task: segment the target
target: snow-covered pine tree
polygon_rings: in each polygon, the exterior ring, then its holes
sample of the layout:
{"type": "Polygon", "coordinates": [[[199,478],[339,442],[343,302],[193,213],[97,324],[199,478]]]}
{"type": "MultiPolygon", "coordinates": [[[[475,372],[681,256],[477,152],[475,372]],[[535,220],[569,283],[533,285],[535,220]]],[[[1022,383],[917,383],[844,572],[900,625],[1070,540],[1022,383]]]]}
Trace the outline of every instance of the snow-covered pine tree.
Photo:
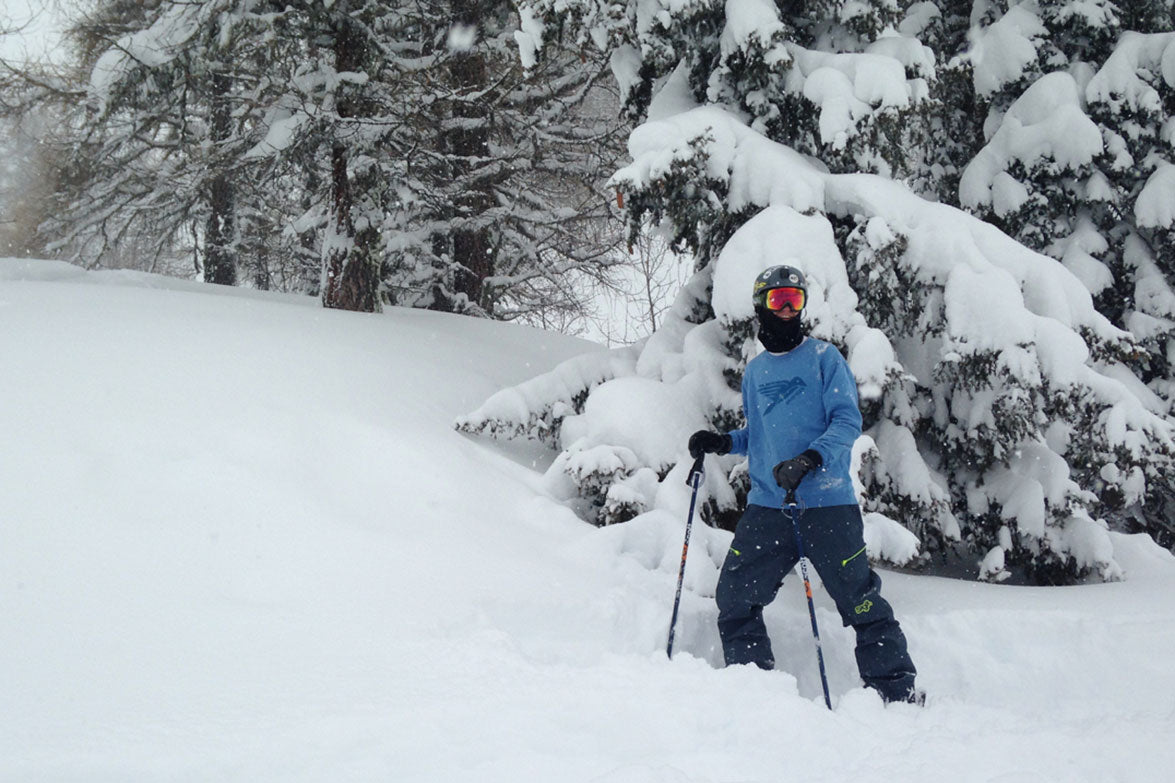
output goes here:
{"type": "MultiPolygon", "coordinates": [[[[1125,323],[1129,313],[1137,308],[1139,281],[1150,276],[1149,264],[1123,240],[1127,233],[1137,237],[1146,248],[1142,255],[1153,256],[1168,288],[1175,282],[1170,243],[1163,234],[1171,228],[1171,190],[1168,182],[1175,141],[1171,126],[1175,121],[1175,70],[1168,65],[1175,56],[1175,31],[1145,34],[1124,31],[1113,50],[1089,80],[1085,90],[1089,114],[1104,132],[1105,148],[1099,171],[1103,178],[1097,181],[1107,206],[1098,225],[1111,245],[1110,262],[1116,282],[1116,294],[1100,302],[1110,316],[1125,323]]],[[[1143,298],[1150,301],[1150,315],[1160,315],[1174,303],[1159,304],[1168,296],[1152,287],[1156,281],[1150,280],[1143,298]]]]}
{"type": "Polygon", "coordinates": [[[73,114],[65,124],[59,147],[70,155],[62,179],[71,186],[47,228],[68,255],[96,265],[149,240],[145,256],[197,257],[208,280],[229,281],[237,266],[252,285],[322,293],[326,302],[370,310],[380,301],[525,319],[580,304],[574,274],[602,275],[615,260],[621,234],[605,225],[612,196],[600,189],[621,150],[615,111],[602,54],[584,58],[570,47],[528,69],[518,62],[513,9],[505,2],[398,5],[371,1],[270,3],[253,0],[131,3],[109,0],[78,26],[86,32],[77,69],[97,115],[73,114]]]}
{"type": "Polygon", "coordinates": [[[65,152],[62,207],[42,228],[60,251],[87,264],[103,263],[135,246],[156,257],[176,257],[204,239],[203,276],[211,282],[235,283],[237,271],[235,240],[236,183],[227,173],[228,162],[249,143],[241,132],[248,119],[232,114],[232,96],[237,90],[233,58],[225,55],[233,47],[234,31],[223,25],[217,8],[167,2],[141,4],[103,3],[76,24],[72,31],[80,60],[77,73],[86,81],[90,100],[75,109],[49,141],[65,152]]]}
{"type": "Polygon", "coordinates": [[[613,118],[615,99],[608,88],[606,64],[601,54],[557,47],[544,62],[518,59],[517,18],[512,4],[498,0],[464,1],[419,7],[411,35],[402,35],[391,59],[397,89],[414,97],[403,123],[406,175],[392,202],[385,230],[390,242],[386,281],[396,300],[407,305],[525,320],[555,308],[580,308],[583,303],[571,279],[579,271],[599,276],[615,259],[620,236],[605,229],[610,199],[601,186],[621,154],[619,122],[613,118]]]}
{"type": "MultiPolygon", "coordinates": [[[[1115,281],[1098,296],[1102,311],[1139,338],[1143,349],[1133,363],[1136,374],[1157,397],[1153,405],[1170,415],[1175,408],[1175,359],[1175,147],[1175,27],[1168,3],[1164,33],[1122,33],[1114,49],[1085,88],[1090,114],[1100,125],[1107,145],[1101,170],[1111,188],[1096,222],[1108,247],[1105,256],[1115,281]]],[[[1155,534],[1166,546],[1175,546],[1175,475],[1146,465],[1131,467],[1136,477],[1127,487],[1121,481],[1106,481],[1112,492],[1105,497],[1113,512],[1155,534]]]]}
{"type": "MultiPolygon", "coordinates": [[[[1125,20],[1151,28],[1171,19],[1133,5],[1065,0],[1045,0],[989,9],[988,22],[973,33],[977,52],[1018,51],[1021,56],[977,71],[976,88],[982,95],[985,87],[1004,97],[991,103],[985,146],[968,166],[960,186],[961,204],[1002,227],[1018,240],[1061,261],[1087,285],[1101,312],[1135,338],[1112,358],[1126,363],[1157,397],[1147,401],[1154,412],[1170,415],[1172,407],[1170,357],[1173,268],[1162,260],[1170,245],[1170,203],[1175,196],[1163,179],[1171,158],[1170,142],[1163,138],[1174,107],[1170,77],[1164,78],[1162,63],[1173,33],[1141,33],[1124,28],[1125,20]]],[[[1123,527],[1147,529],[1169,545],[1175,540],[1170,524],[1175,488],[1167,473],[1123,456],[1107,469],[1105,456],[1072,462],[1084,485],[1098,494],[1100,512],[1123,527]]]]}
{"type": "MultiPolygon", "coordinates": [[[[919,41],[878,39],[886,47],[863,52],[817,52],[787,39],[790,28],[770,3],[726,3],[719,15],[709,3],[651,10],[634,2],[623,16],[587,2],[528,6],[550,26],[583,24],[583,38],[612,44],[634,95],[649,85],[648,122],[633,132],[628,145],[635,160],[612,180],[626,196],[633,221],[649,216],[680,245],[697,251],[699,270],[664,327],[639,349],[632,376],[602,377],[575,361],[522,391],[506,390],[459,423],[467,431],[524,431],[536,410],[559,411],[543,419],[563,450],[551,471],[553,485],[578,493],[589,517],[612,522],[664,505],[681,476],[685,439],[698,426],[731,427],[738,408],[737,375],[757,347],[750,335],[749,285],[758,271],[772,263],[794,263],[809,273],[812,333],[842,347],[857,378],[869,435],[859,443],[863,500],[883,538],[899,521],[918,533],[927,554],[945,553],[958,538],[970,546],[984,578],[1001,579],[1015,569],[1038,581],[1070,580],[1092,570],[1108,578],[1118,573],[1104,523],[1095,517],[1095,498],[1076,469],[1095,464],[1106,479],[1119,459],[1170,468],[1173,446],[1171,424],[1151,409],[1128,370],[1112,360],[1131,340],[1094,310],[1088,291],[1063,267],[952,207],[931,205],[886,177],[830,173],[767,135],[795,125],[772,125],[771,96],[740,94],[741,84],[758,91],[767,82],[819,108],[813,148],[833,171],[850,164],[840,153],[853,139],[857,166],[887,173],[884,140],[869,146],[875,118],[919,102],[926,86],[907,71],[922,50],[919,41]],[[663,34],[686,30],[702,8],[709,14],[705,35],[692,48],[663,34]]],[[[709,501],[720,510],[736,508],[742,480],[739,461],[726,456],[708,476],[709,501]]],[[[906,16],[898,29],[926,31],[906,16]]],[[[808,42],[847,40],[832,34],[808,42]]],[[[839,32],[843,18],[826,27],[839,32]]]]}
{"type": "Polygon", "coordinates": [[[616,259],[612,251],[620,238],[596,228],[608,214],[607,201],[599,190],[603,176],[619,153],[616,123],[601,123],[599,104],[607,99],[600,60],[567,54],[535,66],[535,74],[521,67],[516,56],[510,5],[499,2],[387,5],[355,2],[347,17],[361,20],[363,46],[368,47],[361,79],[338,78],[337,51],[325,49],[316,42],[337,40],[329,30],[337,8],[328,11],[318,3],[289,3],[275,22],[283,40],[305,43],[289,53],[272,81],[283,89],[268,101],[265,123],[267,137],[250,154],[276,171],[303,172],[297,218],[286,236],[304,238],[308,232],[325,233],[327,244],[351,246],[346,220],[341,244],[329,238],[338,235],[338,220],[328,218],[345,182],[353,199],[351,224],[357,237],[382,237],[379,276],[383,300],[395,304],[512,318],[576,304],[575,287],[568,283],[569,274],[586,269],[597,274],[616,259]],[[341,165],[322,166],[324,157],[339,163],[346,145],[348,178],[337,177],[341,165]],[[327,198],[322,182],[334,182],[332,198],[327,198]],[[344,112],[365,111],[367,117],[345,116],[344,112]],[[347,92],[363,96],[339,101],[347,92]]]}

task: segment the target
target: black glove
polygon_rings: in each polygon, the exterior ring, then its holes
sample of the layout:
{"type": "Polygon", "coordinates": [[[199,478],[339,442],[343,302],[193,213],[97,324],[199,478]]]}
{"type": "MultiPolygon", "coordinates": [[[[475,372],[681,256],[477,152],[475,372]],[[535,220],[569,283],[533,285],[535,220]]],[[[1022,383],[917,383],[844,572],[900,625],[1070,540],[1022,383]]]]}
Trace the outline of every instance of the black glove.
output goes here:
{"type": "Polygon", "coordinates": [[[690,436],[688,443],[688,449],[691,456],[696,459],[706,453],[715,453],[720,455],[728,453],[732,447],[731,437],[727,434],[708,431],[699,431],[690,436]]]}
{"type": "Polygon", "coordinates": [[[806,474],[812,470],[822,465],[822,458],[816,450],[809,449],[797,457],[778,463],[773,469],[773,475],[778,485],[785,491],[792,491],[796,489],[806,474]]]}

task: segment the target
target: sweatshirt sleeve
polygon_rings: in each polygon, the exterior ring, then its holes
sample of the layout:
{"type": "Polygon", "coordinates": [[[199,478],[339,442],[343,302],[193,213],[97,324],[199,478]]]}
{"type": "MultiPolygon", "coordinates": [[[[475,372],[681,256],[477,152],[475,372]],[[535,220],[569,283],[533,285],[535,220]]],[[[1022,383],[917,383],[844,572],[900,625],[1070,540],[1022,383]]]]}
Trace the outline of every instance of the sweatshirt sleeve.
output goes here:
{"type": "MultiPolygon", "coordinates": [[[[731,439],[731,448],[730,453],[741,455],[746,455],[748,451],[749,440],[747,428],[735,429],[727,433],[731,439]]],[[[746,375],[744,375],[741,385],[742,400],[744,413],[748,410],[747,387],[746,375]]]]}
{"type": "Polygon", "coordinates": [[[809,447],[820,453],[825,465],[831,464],[838,456],[848,457],[855,442],[861,433],[862,419],[859,408],[856,382],[843,356],[833,347],[823,355],[823,394],[824,404],[829,423],[824,433],[815,439],[809,447]]]}

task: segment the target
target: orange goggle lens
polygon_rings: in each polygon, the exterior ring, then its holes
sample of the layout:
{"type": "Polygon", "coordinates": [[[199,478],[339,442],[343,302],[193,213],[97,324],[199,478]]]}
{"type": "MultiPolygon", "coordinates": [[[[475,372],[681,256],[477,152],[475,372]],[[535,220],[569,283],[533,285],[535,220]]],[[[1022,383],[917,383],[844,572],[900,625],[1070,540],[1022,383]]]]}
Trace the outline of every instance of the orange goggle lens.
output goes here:
{"type": "Polygon", "coordinates": [[[765,305],[768,310],[775,311],[781,310],[786,305],[790,305],[795,312],[802,310],[806,302],[805,292],[801,288],[786,287],[772,289],[766,292],[765,305]]]}

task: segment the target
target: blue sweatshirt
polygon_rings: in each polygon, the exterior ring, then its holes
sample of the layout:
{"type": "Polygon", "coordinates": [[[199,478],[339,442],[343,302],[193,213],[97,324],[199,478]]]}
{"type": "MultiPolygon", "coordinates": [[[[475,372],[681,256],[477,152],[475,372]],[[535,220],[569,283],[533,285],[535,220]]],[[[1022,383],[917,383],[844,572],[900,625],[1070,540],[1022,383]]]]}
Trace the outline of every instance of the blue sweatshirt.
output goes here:
{"type": "Polygon", "coordinates": [[[732,453],[748,455],[751,484],[748,504],[780,508],[785,496],[771,472],[775,465],[811,449],[820,453],[824,464],[804,477],[796,492],[801,507],[824,507],[857,503],[850,475],[851,448],[861,432],[862,420],[858,405],[856,382],[845,360],[833,345],[809,336],[792,351],[782,354],[761,353],[748,363],[742,381],[743,408],[748,426],[731,432],[732,453]]]}

